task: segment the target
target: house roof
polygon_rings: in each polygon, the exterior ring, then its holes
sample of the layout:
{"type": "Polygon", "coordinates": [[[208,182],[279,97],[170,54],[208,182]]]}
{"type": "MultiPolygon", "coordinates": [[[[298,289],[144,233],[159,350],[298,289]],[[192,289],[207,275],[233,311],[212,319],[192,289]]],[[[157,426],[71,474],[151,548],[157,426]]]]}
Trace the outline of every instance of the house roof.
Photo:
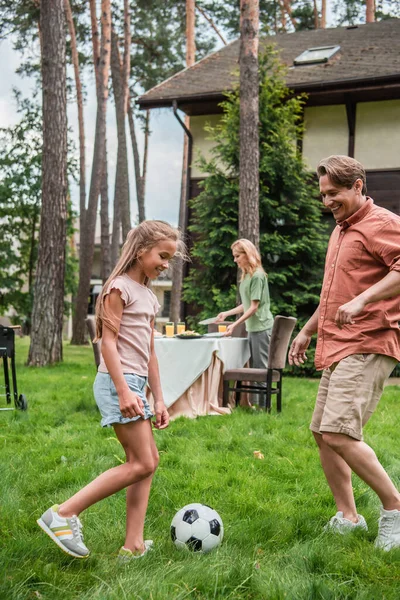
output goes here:
{"type": "MultiPolygon", "coordinates": [[[[304,91],[311,92],[322,88],[326,89],[343,88],[361,84],[380,85],[393,83],[400,84],[400,19],[390,19],[383,21],[356,26],[302,31],[265,37],[261,41],[261,45],[275,43],[280,52],[281,58],[289,67],[286,79],[288,86],[296,91],[304,91]],[[293,60],[304,51],[312,47],[340,45],[340,50],[326,63],[293,67],[293,60]]],[[[181,106],[199,102],[220,100],[224,91],[231,89],[236,79],[234,72],[238,70],[239,40],[236,40],[151,89],[139,98],[140,108],[152,108],[166,106],[171,106],[173,100],[177,100],[181,106]]]]}

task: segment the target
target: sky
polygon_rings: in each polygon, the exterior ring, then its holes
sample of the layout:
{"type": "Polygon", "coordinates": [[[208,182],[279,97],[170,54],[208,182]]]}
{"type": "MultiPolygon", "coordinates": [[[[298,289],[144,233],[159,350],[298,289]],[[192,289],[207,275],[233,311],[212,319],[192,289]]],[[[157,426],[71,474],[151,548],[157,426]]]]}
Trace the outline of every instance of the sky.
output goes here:
{"type": "MultiPolygon", "coordinates": [[[[148,167],[146,185],[146,219],[163,219],[177,226],[178,219],[182,164],[183,130],[174,116],[172,109],[154,109],[150,111],[151,117],[150,123],[151,135],[149,139],[148,167]]],[[[0,42],[0,80],[2,84],[0,88],[0,127],[7,127],[16,123],[19,117],[16,110],[16,104],[12,91],[14,87],[18,88],[24,97],[30,95],[33,86],[29,79],[18,76],[15,72],[20,62],[20,55],[12,48],[12,38],[0,42]]],[[[93,150],[96,110],[96,97],[93,79],[86,78],[86,98],[84,111],[86,146],[86,171],[87,193],[90,180],[93,150]]],[[[107,104],[107,130],[109,196],[111,203],[114,196],[115,172],[117,153],[117,136],[114,105],[112,101],[107,104]]],[[[133,161],[129,131],[127,125],[127,135],[129,154],[130,191],[131,201],[131,216],[133,225],[137,216],[137,210],[133,161]]],[[[71,100],[68,105],[68,124],[71,129],[76,149],[76,158],[79,159],[78,121],[76,103],[71,100]]],[[[70,187],[72,202],[77,210],[79,203],[79,189],[77,183],[71,182],[70,187]]],[[[143,135],[138,127],[138,142],[142,159],[143,135]]],[[[331,26],[332,17],[328,0],[327,24],[331,26]]],[[[68,68],[68,76],[73,80],[72,66],[68,68]]],[[[217,49],[223,44],[216,38],[217,49]]]]}
{"type": "MultiPolygon", "coordinates": [[[[172,109],[155,109],[151,111],[150,125],[151,135],[149,140],[148,169],[146,188],[146,219],[163,219],[176,226],[178,221],[180,185],[182,166],[183,130],[174,116],[172,109]]],[[[15,72],[20,62],[20,55],[12,49],[12,40],[0,41],[0,79],[2,83],[0,90],[0,127],[7,127],[16,123],[19,119],[16,103],[12,91],[14,87],[18,88],[25,97],[31,94],[33,86],[29,79],[18,76],[15,72]]],[[[87,169],[86,176],[87,186],[89,186],[93,151],[96,110],[96,97],[93,81],[86,80],[87,90],[84,112],[86,145],[86,159],[87,169]]],[[[114,195],[115,172],[117,152],[117,136],[114,105],[112,101],[107,104],[107,129],[109,165],[109,196],[111,200],[114,195]]],[[[133,160],[129,130],[127,126],[129,157],[131,208],[131,217],[133,223],[137,213],[133,160]]],[[[78,124],[76,103],[68,102],[68,123],[73,132],[72,134],[76,148],[76,158],[79,158],[78,124]]],[[[77,184],[71,182],[71,197],[75,207],[78,208],[79,200],[79,189],[77,184]]],[[[142,159],[143,135],[138,127],[138,140],[142,159]]],[[[72,69],[67,74],[73,79],[72,69]]]]}

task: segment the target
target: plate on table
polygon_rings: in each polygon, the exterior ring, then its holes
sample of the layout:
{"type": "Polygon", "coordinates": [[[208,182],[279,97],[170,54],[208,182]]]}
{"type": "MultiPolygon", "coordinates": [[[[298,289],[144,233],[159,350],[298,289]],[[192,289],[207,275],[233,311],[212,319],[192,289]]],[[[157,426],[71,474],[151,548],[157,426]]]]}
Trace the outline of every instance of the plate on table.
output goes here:
{"type": "Polygon", "coordinates": [[[188,332],[177,334],[173,337],[175,337],[179,339],[196,339],[204,337],[202,336],[204,335],[194,332],[189,332],[188,330],[188,332]]]}
{"type": "Polygon", "coordinates": [[[205,334],[204,335],[203,337],[212,338],[220,338],[224,336],[226,334],[223,332],[214,332],[205,334]]]}

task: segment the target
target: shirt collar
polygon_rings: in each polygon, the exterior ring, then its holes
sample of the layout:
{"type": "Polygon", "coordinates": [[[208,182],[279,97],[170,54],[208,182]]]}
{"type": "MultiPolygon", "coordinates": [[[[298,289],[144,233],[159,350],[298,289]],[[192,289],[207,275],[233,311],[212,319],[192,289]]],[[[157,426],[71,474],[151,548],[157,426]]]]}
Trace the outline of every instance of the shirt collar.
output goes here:
{"type": "Polygon", "coordinates": [[[373,199],[367,196],[366,202],[354,213],[350,217],[343,221],[337,224],[339,227],[344,230],[360,221],[365,218],[365,217],[370,211],[374,203],[373,199]]]}

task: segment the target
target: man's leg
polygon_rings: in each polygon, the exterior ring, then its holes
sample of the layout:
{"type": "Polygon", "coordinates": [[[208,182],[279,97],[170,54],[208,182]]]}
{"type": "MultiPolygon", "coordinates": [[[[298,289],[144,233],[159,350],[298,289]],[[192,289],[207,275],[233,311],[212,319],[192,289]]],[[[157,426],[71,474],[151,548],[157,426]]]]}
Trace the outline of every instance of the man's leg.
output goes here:
{"type": "MultiPolygon", "coordinates": [[[[348,465],[348,469],[354,471],[379,497],[385,510],[400,510],[400,494],[384,469],[378,460],[376,455],[372,448],[362,441],[356,440],[346,435],[334,433],[322,433],[322,444],[341,462],[348,465]]],[[[331,485],[331,488],[336,500],[337,499],[331,485]]]]}
{"type": "Polygon", "coordinates": [[[335,500],[337,510],[342,512],[345,519],[354,522],[358,522],[358,516],[353,493],[352,482],[351,469],[344,459],[332,448],[325,442],[322,435],[315,432],[313,434],[319,449],[321,464],[326,478],[335,500]]]}

